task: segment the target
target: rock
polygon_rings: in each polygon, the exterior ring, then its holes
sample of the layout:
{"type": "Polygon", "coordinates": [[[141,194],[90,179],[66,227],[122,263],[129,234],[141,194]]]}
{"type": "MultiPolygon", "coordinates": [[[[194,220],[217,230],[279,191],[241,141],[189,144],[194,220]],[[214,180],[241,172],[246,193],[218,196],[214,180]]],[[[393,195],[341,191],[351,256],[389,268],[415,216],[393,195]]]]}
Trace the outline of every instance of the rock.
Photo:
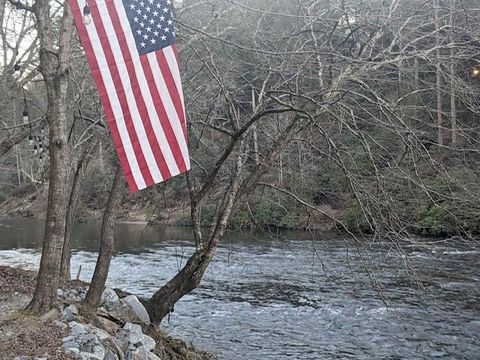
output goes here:
{"type": "Polygon", "coordinates": [[[70,305],[64,309],[62,313],[62,317],[68,322],[73,321],[77,319],[79,313],[77,307],[74,305],[70,305]]]}
{"type": "Polygon", "coordinates": [[[58,320],[56,320],[52,323],[58,327],[65,330],[68,329],[68,325],[65,323],[58,320]]]}
{"type": "Polygon", "coordinates": [[[85,290],[87,289],[81,288],[78,291],[78,296],[81,300],[82,302],[85,299],[87,291],[85,290]]]}
{"type": "Polygon", "coordinates": [[[96,345],[93,350],[93,354],[97,357],[103,360],[105,358],[106,352],[105,348],[101,345],[96,345]]]}
{"type": "Polygon", "coordinates": [[[120,300],[118,296],[114,290],[110,288],[106,288],[102,295],[100,303],[100,306],[104,306],[107,310],[111,311],[116,309],[119,305],[120,300]]]}
{"type": "Polygon", "coordinates": [[[62,343],[68,342],[74,340],[75,340],[75,336],[68,336],[63,338],[62,339],[62,343]]]}
{"type": "Polygon", "coordinates": [[[141,323],[148,325],[150,324],[150,320],[147,311],[143,305],[136,296],[130,295],[120,300],[120,303],[116,311],[112,311],[112,315],[118,318],[128,322],[141,323]]]}
{"type": "Polygon", "coordinates": [[[98,319],[102,324],[104,328],[105,329],[111,334],[115,334],[120,328],[120,326],[112,321],[102,317],[99,317],[98,319]]]}
{"type": "Polygon", "coordinates": [[[91,348],[92,350],[94,346],[95,345],[99,344],[99,339],[93,334],[89,333],[87,334],[83,334],[76,337],[76,341],[81,345],[81,347],[85,350],[88,346],[89,352],[91,348]]]}
{"type": "Polygon", "coordinates": [[[147,360],[162,360],[162,359],[153,353],[152,352],[148,352],[150,353],[147,353],[147,360]]]}
{"type": "Polygon", "coordinates": [[[103,360],[119,360],[119,359],[116,353],[108,348],[107,347],[106,352],[105,359],[103,360]]]}
{"type": "Polygon", "coordinates": [[[80,354],[80,352],[79,348],[65,348],[64,351],[66,354],[73,355],[75,358],[76,356],[76,355],[80,354]]]}
{"type": "Polygon", "coordinates": [[[138,334],[143,334],[142,328],[139,325],[130,323],[126,323],[123,328],[125,330],[131,332],[129,333],[138,334]]]}
{"type": "Polygon", "coordinates": [[[104,357],[100,357],[96,354],[82,351],[77,357],[78,358],[81,360],[104,360],[104,357]]]}
{"type": "Polygon", "coordinates": [[[62,289],[57,289],[57,296],[58,298],[62,298],[64,297],[64,293],[62,289]]]}
{"type": "Polygon", "coordinates": [[[93,326],[90,326],[90,329],[95,336],[97,337],[100,342],[102,342],[111,337],[110,336],[105,330],[100,329],[93,326]]]}
{"type": "Polygon", "coordinates": [[[125,358],[129,360],[144,360],[148,359],[148,354],[150,353],[143,348],[138,348],[136,349],[130,350],[126,353],[126,357],[125,358]]]}
{"type": "Polygon", "coordinates": [[[43,322],[53,322],[54,320],[58,320],[58,319],[60,316],[60,312],[58,309],[54,308],[49,311],[41,316],[40,315],[40,320],[43,322]]]}
{"type": "Polygon", "coordinates": [[[65,349],[79,349],[80,347],[80,345],[75,341],[68,341],[64,343],[63,342],[62,347],[65,349]]]}
{"type": "Polygon", "coordinates": [[[72,335],[76,337],[83,334],[87,334],[88,333],[88,329],[86,326],[75,321],[71,321],[70,323],[69,321],[70,332],[72,335]]]}
{"type": "Polygon", "coordinates": [[[130,344],[139,348],[144,348],[148,352],[154,349],[156,345],[154,339],[142,333],[142,328],[138,325],[130,323],[126,323],[123,329],[128,332],[127,339],[130,344]]]}

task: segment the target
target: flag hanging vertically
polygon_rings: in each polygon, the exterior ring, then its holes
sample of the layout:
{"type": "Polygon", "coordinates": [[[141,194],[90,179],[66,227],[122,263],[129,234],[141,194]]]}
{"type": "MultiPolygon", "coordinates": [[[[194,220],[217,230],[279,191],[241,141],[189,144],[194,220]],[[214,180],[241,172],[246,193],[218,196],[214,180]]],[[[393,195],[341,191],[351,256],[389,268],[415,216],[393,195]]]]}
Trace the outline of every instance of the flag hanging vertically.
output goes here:
{"type": "Polygon", "coordinates": [[[189,170],[190,166],[187,144],[187,131],[183,96],[178,64],[173,23],[173,0],[69,0],[73,16],[101,101],[118,156],[130,189],[136,191],[166,180],[171,177],[189,170]]]}

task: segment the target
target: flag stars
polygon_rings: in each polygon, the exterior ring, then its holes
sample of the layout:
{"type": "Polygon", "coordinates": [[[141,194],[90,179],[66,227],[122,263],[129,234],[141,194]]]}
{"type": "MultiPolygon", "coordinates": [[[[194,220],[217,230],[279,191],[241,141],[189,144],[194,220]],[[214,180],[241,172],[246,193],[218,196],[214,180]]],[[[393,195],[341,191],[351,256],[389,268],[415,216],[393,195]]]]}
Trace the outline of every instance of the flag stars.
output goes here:
{"type": "Polygon", "coordinates": [[[173,17],[173,0],[123,0],[125,5],[126,12],[132,27],[132,31],[140,54],[144,54],[169,45],[175,42],[175,33],[173,27],[174,20],[173,17]]]}

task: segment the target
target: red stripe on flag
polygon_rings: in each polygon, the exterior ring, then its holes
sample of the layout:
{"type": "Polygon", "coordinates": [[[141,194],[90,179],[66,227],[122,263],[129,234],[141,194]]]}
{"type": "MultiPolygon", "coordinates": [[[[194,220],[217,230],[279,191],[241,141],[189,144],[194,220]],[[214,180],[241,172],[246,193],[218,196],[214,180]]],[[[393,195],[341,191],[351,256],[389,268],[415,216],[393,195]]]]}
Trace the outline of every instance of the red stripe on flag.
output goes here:
{"type": "MultiPolygon", "coordinates": [[[[183,156],[171,125],[171,121],[176,121],[171,119],[171,116],[168,115],[166,111],[159,92],[155,84],[155,80],[147,56],[142,56],[140,57],[146,78],[160,122],[168,143],[180,172],[184,172],[187,170],[183,156]]],[[[158,51],[157,54],[162,52],[158,51]]]]}
{"type": "MultiPolygon", "coordinates": [[[[137,104],[137,108],[141,118],[147,135],[148,141],[153,152],[157,165],[164,180],[171,177],[170,171],[166,163],[165,158],[159,145],[154,132],[146,105],[140,89],[140,85],[137,78],[134,65],[130,51],[127,44],[127,39],[122,31],[117,31],[116,33],[128,73],[132,89],[135,95],[134,97],[137,104]]],[[[112,23],[115,29],[121,29],[121,24],[113,1],[107,1],[106,3],[112,23]]],[[[146,185],[149,186],[154,183],[152,179],[152,184],[146,185]]]]}
{"type": "Polygon", "coordinates": [[[185,136],[186,124],[184,111],[181,99],[172,74],[170,68],[166,59],[163,51],[157,51],[156,54],[157,60],[162,73],[166,83],[169,93],[182,126],[185,136]]]}
{"type": "Polygon", "coordinates": [[[94,53],[93,48],[84,23],[82,11],[75,0],[69,1],[73,16],[75,20],[78,31],[91,69],[94,80],[99,91],[99,94],[106,117],[107,121],[119,159],[121,165],[128,184],[131,191],[134,192],[138,191],[138,187],[132,173],[118,129],[115,118],[105,85],[94,53]]]}
{"type": "MultiPolygon", "coordinates": [[[[182,101],[182,108],[184,116],[183,117],[183,121],[182,125],[184,130],[185,139],[188,141],[188,130],[187,121],[185,115],[185,105],[182,101]]],[[[175,56],[177,67],[179,63],[179,57],[177,48],[176,44],[173,44],[172,47],[173,52],[175,56]]],[[[181,89],[177,89],[177,91],[182,91],[181,89]]]]}
{"type": "MultiPolygon", "coordinates": [[[[95,25],[105,56],[107,62],[110,70],[116,91],[119,97],[120,104],[130,138],[142,175],[145,180],[147,187],[153,185],[154,181],[142,150],[138,136],[133,121],[126,97],[125,90],[123,87],[118,67],[117,66],[117,61],[122,61],[119,59],[115,59],[108,38],[102,18],[99,13],[98,7],[96,3],[90,5],[93,21],[91,25],[95,25]]],[[[132,89],[134,92],[139,89],[137,84],[136,90],[132,83],[132,89]]]]}

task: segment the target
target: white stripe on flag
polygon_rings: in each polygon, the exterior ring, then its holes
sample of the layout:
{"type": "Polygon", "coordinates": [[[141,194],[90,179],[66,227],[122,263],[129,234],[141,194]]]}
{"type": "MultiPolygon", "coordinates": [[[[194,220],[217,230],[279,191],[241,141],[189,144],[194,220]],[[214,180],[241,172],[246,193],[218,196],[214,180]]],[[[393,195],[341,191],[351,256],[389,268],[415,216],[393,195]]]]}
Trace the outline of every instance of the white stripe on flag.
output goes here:
{"type": "Polygon", "coordinates": [[[176,56],[173,51],[173,49],[170,45],[170,47],[164,49],[164,53],[171,72],[176,85],[177,91],[180,97],[184,114],[184,119],[186,119],[184,100],[184,97],[182,87],[178,64],[176,56]]]}

